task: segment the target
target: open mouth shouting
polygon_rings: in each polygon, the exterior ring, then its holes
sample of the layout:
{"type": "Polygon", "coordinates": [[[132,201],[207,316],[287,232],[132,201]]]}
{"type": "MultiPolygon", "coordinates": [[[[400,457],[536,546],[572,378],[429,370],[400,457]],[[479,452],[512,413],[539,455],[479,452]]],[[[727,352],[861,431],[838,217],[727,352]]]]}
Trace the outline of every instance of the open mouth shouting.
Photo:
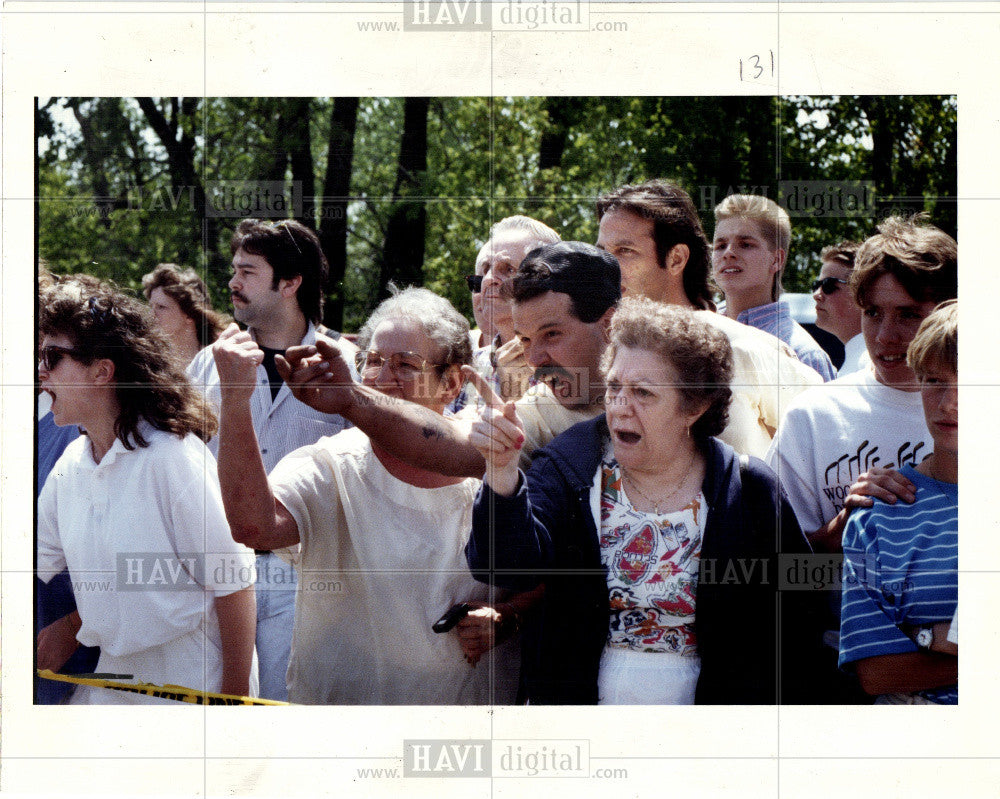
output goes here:
{"type": "Polygon", "coordinates": [[[642,436],[638,433],[634,431],[622,429],[617,429],[612,432],[617,442],[627,445],[632,445],[636,444],[641,440],[642,436]]]}

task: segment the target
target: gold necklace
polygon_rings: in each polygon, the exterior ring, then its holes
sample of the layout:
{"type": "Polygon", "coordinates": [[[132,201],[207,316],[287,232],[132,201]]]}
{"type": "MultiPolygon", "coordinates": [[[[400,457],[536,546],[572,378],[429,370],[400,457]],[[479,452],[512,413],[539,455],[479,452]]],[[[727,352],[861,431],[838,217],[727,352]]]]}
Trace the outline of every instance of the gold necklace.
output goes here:
{"type": "Polygon", "coordinates": [[[673,490],[659,501],[654,500],[649,497],[627,473],[623,466],[622,471],[623,478],[627,481],[646,502],[653,506],[655,515],[660,515],[659,507],[661,500],[664,505],[684,486],[690,474],[690,470],[696,453],[696,448],[692,452],[691,457],[683,473],[680,481],[673,490]]]}

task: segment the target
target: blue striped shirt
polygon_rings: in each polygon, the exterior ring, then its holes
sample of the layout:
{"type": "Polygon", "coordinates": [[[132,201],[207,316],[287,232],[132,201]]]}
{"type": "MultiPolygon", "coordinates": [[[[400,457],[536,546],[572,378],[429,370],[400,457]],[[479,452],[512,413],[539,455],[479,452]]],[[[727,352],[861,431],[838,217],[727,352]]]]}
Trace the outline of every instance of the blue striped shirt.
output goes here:
{"type": "Polygon", "coordinates": [[[836,378],[837,374],[828,355],[810,334],[791,317],[790,309],[787,303],[780,301],[748,309],[738,314],[737,321],[762,330],[775,336],[791,346],[801,362],[817,371],[825,382],[836,378]]]}
{"type": "MultiPolygon", "coordinates": [[[[877,500],[872,508],[855,511],[849,519],[844,536],[844,574],[840,650],[840,665],[875,656],[919,651],[917,645],[899,629],[898,624],[927,625],[952,619],[957,606],[958,529],[958,489],[956,484],[939,482],[907,466],[900,471],[917,486],[915,503],[889,505],[877,500]]],[[[956,704],[958,693],[955,685],[917,692],[936,703],[956,704]]]]}

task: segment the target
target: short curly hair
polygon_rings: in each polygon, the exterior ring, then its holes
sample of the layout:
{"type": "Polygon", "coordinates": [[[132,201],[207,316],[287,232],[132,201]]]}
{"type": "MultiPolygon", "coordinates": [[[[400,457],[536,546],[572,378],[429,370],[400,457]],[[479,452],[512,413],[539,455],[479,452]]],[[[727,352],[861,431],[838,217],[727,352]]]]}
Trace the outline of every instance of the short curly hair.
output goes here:
{"type": "Polygon", "coordinates": [[[72,356],[86,365],[102,358],[114,363],[115,391],[120,410],[114,426],[116,436],[128,450],[149,445],[141,432],[140,423],[144,421],[156,429],[183,436],[191,432],[208,442],[217,429],[216,417],[200,393],[190,382],[182,368],[172,356],[172,349],[155,322],[147,306],[110,284],[91,278],[68,277],[58,280],[39,295],[39,332],[44,335],[65,335],[80,353],[72,356]]]}
{"type": "Polygon", "coordinates": [[[605,379],[620,348],[634,348],[648,351],[660,356],[678,375],[678,385],[685,411],[691,411],[708,402],[708,407],[691,427],[691,436],[700,440],[719,435],[727,425],[732,392],[733,358],[731,345],[726,335],[703,319],[694,310],[657,302],[645,297],[628,297],[621,301],[611,321],[609,332],[610,343],[602,358],[601,371],[605,379]]]}
{"type": "Polygon", "coordinates": [[[183,314],[195,322],[196,332],[201,347],[208,346],[216,341],[229,322],[228,318],[213,309],[210,301],[206,284],[193,269],[181,267],[172,263],[160,263],[153,270],[142,277],[143,292],[148,302],[153,291],[158,288],[177,303],[183,314]]]}
{"type": "Polygon", "coordinates": [[[357,338],[357,344],[361,350],[367,350],[378,326],[386,320],[402,318],[414,319],[419,323],[427,336],[441,348],[444,361],[439,371],[451,365],[471,364],[472,354],[468,322],[447,299],[423,287],[408,287],[402,290],[390,283],[389,287],[390,297],[382,302],[372,313],[359,332],[357,338]]]}

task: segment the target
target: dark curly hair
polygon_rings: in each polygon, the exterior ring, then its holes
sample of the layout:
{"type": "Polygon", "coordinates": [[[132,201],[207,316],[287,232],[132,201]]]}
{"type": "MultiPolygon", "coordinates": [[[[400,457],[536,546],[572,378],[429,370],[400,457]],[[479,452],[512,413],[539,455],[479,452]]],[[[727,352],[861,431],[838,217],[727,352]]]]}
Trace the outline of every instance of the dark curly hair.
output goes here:
{"type": "Polygon", "coordinates": [[[177,303],[184,315],[194,321],[200,346],[204,347],[215,342],[230,321],[227,317],[213,309],[209,298],[206,284],[193,269],[186,269],[171,263],[162,263],[157,265],[153,271],[143,276],[142,283],[144,295],[148,301],[152,292],[158,288],[177,303]]]}
{"type": "Polygon", "coordinates": [[[171,355],[172,348],[155,324],[148,308],[136,299],[125,294],[112,284],[70,277],[57,280],[54,285],[42,291],[39,298],[39,330],[42,335],[65,335],[82,354],[73,357],[87,365],[102,358],[113,362],[116,397],[120,408],[114,427],[116,436],[128,450],[149,445],[139,430],[140,422],[145,421],[156,429],[182,436],[192,432],[206,442],[217,430],[217,418],[171,355]]]}
{"type": "Polygon", "coordinates": [[[606,378],[619,348],[634,348],[648,351],[660,356],[678,375],[678,386],[685,412],[690,412],[708,402],[708,408],[691,426],[691,436],[699,440],[718,435],[724,430],[728,422],[733,364],[732,350],[728,337],[689,309],[657,302],[645,297],[628,297],[621,301],[611,321],[609,332],[610,343],[603,356],[601,366],[602,375],[606,378]]]}

